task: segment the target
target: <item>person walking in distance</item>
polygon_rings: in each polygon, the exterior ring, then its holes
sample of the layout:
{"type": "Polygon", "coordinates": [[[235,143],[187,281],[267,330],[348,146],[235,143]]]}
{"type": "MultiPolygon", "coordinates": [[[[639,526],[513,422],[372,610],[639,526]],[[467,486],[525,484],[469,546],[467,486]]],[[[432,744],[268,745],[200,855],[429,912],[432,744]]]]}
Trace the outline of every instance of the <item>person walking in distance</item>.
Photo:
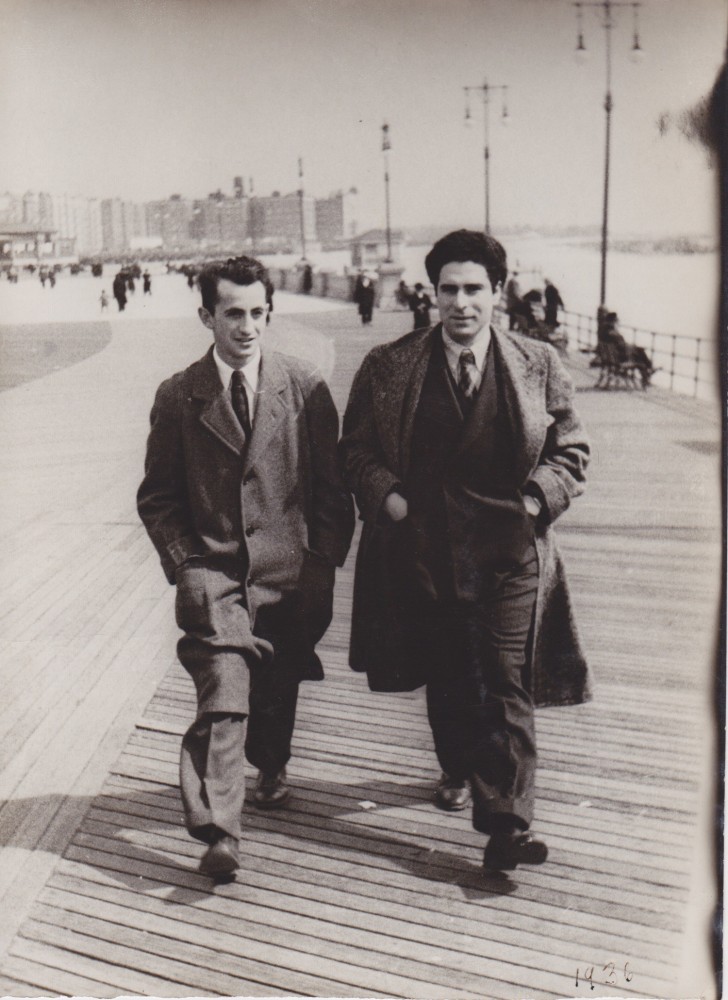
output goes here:
{"type": "Polygon", "coordinates": [[[545,281],[544,298],[545,302],[544,317],[545,324],[553,331],[559,326],[558,315],[558,310],[565,308],[563,301],[557,288],[550,279],[546,278],[545,281]]]}
{"type": "Polygon", "coordinates": [[[370,324],[372,320],[375,296],[375,287],[371,278],[366,274],[361,274],[357,280],[354,296],[354,300],[358,305],[358,311],[360,315],[362,324],[366,325],[370,324]]]}
{"type": "Polygon", "coordinates": [[[170,583],[176,584],[176,620],[183,634],[177,645],[179,659],[196,684],[198,713],[183,739],[180,762],[180,788],[189,834],[208,845],[199,869],[213,876],[228,875],[239,866],[239,843],[245,788],[244,759],[259,770],[253,800],[258,808],[282,807],[289,795],[286,768],[290,755],[299,683],[324,677],[315,648],[331,621],[335,567],[344,563],[353,531],[353,503],[339,475],[336,451],[339,421],[328,387],[311,364],[273,351],[263,342],[272,288],[266,268],[257,260],[244,256],[206,266],[199,275],[201,321],[212,333],[214,344],[203,358],[161,383],[152,410],[144,477],[138,492],[138,510],[170,583]]]}
{"type": "Polygon", "coordinates": [[[409,307],[413,313],[414,321],[413,329],[424,329],[430,327],[430,310],[432,307],[432,301],[424,291],[423,285],[418,281],[414,287],[414,291],[409,300],[409,307]]]}
{"type": "Polygon", "coordinates": [[[473,828],[489,837],[483,856],[484,867],[503,871],[547,860],[547,844],[531,834],[536,760],[534,704],[574,704],[589,698],[589,674],[575,629],[567,588],[551,525],[583,490],[590,447],[574,409],[571,380],[552,346],[498,331],[490,323],[506,275],[506,252],[498,241],[480,232],[460,230],[437,241],[425,261],[442,322],[430,330],[417,330],[369,352],[355,378],[344,419],[340,448],[345,479],[354,494],[363,523],[356,568],[350,651],[351,667],[367,672],[370,688],[381,691],[411,690],[426,684],[427,713],[442,774],[435,790],[435,803],[444,810],[462,810],[472,802],[473,828]]]}
{"type": "Polygon", "coordinates": [[[506,311],[509,317],[509,330],[515,329],[517,325],[517,317],[522,307],[522,292],[520,283],[518,279],[518,271],[514,270],[511,276],[506,283],[505,287],[506,311]]]}

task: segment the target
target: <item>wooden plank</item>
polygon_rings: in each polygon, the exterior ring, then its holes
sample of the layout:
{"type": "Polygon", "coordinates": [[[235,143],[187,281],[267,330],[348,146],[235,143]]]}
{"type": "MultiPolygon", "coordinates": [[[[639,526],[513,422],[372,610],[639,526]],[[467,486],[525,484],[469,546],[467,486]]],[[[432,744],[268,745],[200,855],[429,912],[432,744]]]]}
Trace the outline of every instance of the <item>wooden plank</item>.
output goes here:
{"type": "Polygon", "coordinates": [[[55,968],[50,968],[37,960],[32,961],[14,956],[6,956],[3,963],[8,972],[14,975],[27,977],[27,981],[9,989],[6,981],[0,983],[4,995],[25,997],[30,996],[67,995],[73,997],[94,997],[99,998],[114,997],[118,995],[118,990],[103,982],[55,968]]]}
{"type": "MultiPolygon", "coordinates": [[[[55,950],[47,956],[56,955],[59,950],[120,967],[120,980],[126,979],[121,970],[136,969],[163,984],[169,981],[207,993],[231,996],[276,996],[274,988],[247,978],[243,975],[227,975],[205,967],[204,962],[198,962],[204,952],[188,946],[187,957],[190,961],[169,957],[168,953],[179,951],[173,947],[166,948],[166,940],[157,939],[157,952],[146,952],[145,945],[149,943],[146,935],[129,928],[117,928],[117,942],[99,939],[86,931],[94,928],[77,916],[67,914],[65,926],[59,926],[36,920],[27,920],[23,927],[22,939],[32,941],[39,947],[36,953],[43,957],[46,944],[55,950]]],[[[19,942],[15,941],[11,950],[13,955],[19,942]]],[[[292,990],[291,995],[301,995],[292,990]]]]}

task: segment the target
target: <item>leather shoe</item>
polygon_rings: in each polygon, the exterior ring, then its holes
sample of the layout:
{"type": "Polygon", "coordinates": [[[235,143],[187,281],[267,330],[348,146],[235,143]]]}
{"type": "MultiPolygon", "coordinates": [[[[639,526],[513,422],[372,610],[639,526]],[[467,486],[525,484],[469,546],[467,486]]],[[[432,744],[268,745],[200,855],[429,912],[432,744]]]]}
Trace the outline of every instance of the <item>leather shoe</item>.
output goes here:
{"type": "Polygon", "coordinates": [[[453,778],[443,772],[436,788],[435,797],[436,804],[441,808],[450,811],[459,811],[464,809],[471,803],[471,794],[470,785],[467,780],[453,778]]]}
{"type": "Polygon", "coordinates": [[[210,846],[200,861],[199,870],[204,874],[215,876],[222,876],[231,874],[239,868],[239,862],[238,843],[234,837],[227,835],[223,835],[210,846]]]}
{"type": "Polygon", "coordinates": [[[255,805],[259,808],[277,808],[283,805],[290,795],[290,789],[286,781],[286,771],[285,767],[275,774],[267,774],[263,772],[259,772],[257,784],[253,799],[255,805]]]}
{"type": "Polygon", "coordinates": [[[548,849],[546,843],[535,838],[529,833],[516,833],[502,836],[496,835],[491,837],[484,851],[483,865],[486,869],[495,870],[513,870],[520,864],[540,865],[545,862],[548,856],[548,849]]]}

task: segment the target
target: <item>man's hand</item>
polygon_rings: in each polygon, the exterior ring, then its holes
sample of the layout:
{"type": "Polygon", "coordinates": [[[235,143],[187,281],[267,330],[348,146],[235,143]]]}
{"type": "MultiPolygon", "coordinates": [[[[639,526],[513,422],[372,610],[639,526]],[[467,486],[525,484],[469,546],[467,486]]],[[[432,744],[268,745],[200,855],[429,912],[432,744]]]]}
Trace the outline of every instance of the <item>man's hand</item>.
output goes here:
{"type": "Polygon", "coordinates": [[[408,513],[408,505],[406,499],[396,492],[390,492],[385,499],[383,506],[386,513],[392,521],[397,522],[406,518],[408,513]]]}

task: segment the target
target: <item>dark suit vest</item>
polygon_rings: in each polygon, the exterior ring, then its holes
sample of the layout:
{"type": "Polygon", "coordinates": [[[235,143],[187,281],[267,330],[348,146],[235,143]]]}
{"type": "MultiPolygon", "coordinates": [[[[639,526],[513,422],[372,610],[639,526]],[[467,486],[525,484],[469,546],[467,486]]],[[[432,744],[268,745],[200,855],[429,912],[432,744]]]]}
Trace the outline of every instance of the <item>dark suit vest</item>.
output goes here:
{"type": "Polygon", "coordinates": [[[502,389],[503,382],[496,348],[491,340],[480,388],[467,419],[463,414],[465,403],[447,365],[444,348],[439,338],[432,352],[415,415],[406,485],[410,516],[412,564],[416,589],[422,596],[439,599],[477,600],[498,574],[511,569],[532,555],[533,527],[517,488],[512,459],[512,434],[502,389]]]}

